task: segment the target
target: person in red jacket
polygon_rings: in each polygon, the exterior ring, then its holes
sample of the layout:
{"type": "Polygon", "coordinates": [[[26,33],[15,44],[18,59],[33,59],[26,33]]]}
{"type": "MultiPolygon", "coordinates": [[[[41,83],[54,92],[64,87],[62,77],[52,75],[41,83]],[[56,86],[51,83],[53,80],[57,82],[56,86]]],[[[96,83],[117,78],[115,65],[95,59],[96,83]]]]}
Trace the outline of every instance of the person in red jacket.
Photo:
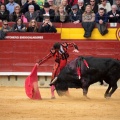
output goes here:
{"type": "MultiPolygon", "coordinates": [[[[73,52],[79,52],[78,49],[77,45],[74,43],[65,43],[67,42],[62,43],[56,42],[58,43],[55,43],[50,51],[50,53],[37,63],[36,62],[37,66],[38,66],[42,64],[48,60],[49,58],[54,57],[55,61],[55,63],[53,69],[52,75],[52,79],[51,81],[56,77],[57,77],[60,72],[65,66],[67,64],[67,60],[69,56],[68,49],[68,47],[72,47],[74,48],[73,52]]],[[[55,88],[53,84],[51,87],[51,93],[52,97],[50,98],[54,99],[55,98],[54,91],[55,88]]]]}

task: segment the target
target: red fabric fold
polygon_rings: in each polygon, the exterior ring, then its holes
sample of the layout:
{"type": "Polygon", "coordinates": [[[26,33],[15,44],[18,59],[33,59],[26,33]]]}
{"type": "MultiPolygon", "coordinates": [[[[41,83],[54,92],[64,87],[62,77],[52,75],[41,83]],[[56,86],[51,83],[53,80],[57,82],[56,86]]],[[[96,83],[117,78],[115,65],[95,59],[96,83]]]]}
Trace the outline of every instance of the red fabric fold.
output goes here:
{"type": "Polygon", "coordinates": [[[25,83],[25,91],[27,96],[31,99],[41,99],[40,90],[39,92],[38,83],[37,70],[37,65],[35,65],[32,70],[31,74],[26,78],[25,83]]]}

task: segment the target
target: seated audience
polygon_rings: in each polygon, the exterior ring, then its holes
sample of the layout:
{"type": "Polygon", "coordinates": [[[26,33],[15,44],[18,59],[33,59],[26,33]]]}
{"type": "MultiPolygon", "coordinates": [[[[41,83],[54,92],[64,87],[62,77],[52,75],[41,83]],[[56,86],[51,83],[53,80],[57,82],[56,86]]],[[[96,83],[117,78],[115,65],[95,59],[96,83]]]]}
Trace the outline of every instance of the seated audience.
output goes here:
{"type": "Polygon", "coordinates": [[[40,25],[39,32],[46,33],[56,33],[57,31],[55,27],[53,25],[50,20],[50,17],[48,16],[44,16],[44,20],[42,24],[40,25]]]}
{"type": "Polygon", "coordinates": [[[78,0],[77,6],[78,4],[78,9],[82,11],[82,13],[85,11],[84,0],[78,0]]]}
{"type": "Polygon", "coordinates": [[[9,15],[9,11],[7,10],[5,5],[3,4],[1,4],[0,9],[0,21],[1,23],[4,19],[5,20],[9,21],[9,16],[8,18],[9,15]]]}
{"type": "Polygon", "coordinates": [[[100,8],[97,14],[96,15],[95,19],[96,23],[96,25],[101,35],[104,35],[108,33],[107,27],[108,17],[108,16],[105,12],[104,8],[100,8]]]}
{"type": "Polygon", "coordinates": [[[107,0],[101,0],[101,4],[97,7],[100,8],[104,8],[105,9],[105,13],[109,13],[107,12],[111,11],[111,5],[108,1],[107,3],[107,0]]]}
{"type": "Polygon", "coordinates": [[[69,17],[67,13],[67,12],[64,11],[64,6],[61,6],[60,4],[58,12],[55,14],[54,22],[61,22],[62,23],[69,22],[69,17]]]}
{"type": "Polygon", "coordinates": [[[29,8],[29,5],[33,5],[34,7],[34,11],[40,10],[40,6],[37,4],[35,0],[27,0],[25,4],[23,5],[22,12],[24,13],[28,12],[29,8]]]}
{"type": "Polygon", "coordinates": [[[29,11],[25,13],[25,17],[26,17],[28,22],[32,19],[37,19],[37,17],[38,13],[34,11],[34,6],[33,5],[29,5],[28,10],[29,8],[29,11]]]}
{"type": "Polygon", "coordinates": [[[3,20],[2,25],[2,29],[0,30],[6,33],[7,32],[11,32],[11,28],[8,24],[8,21],[7,20],[3,20]]]}
{"type": "Polygon", "coordinates": [[[9,2],[10,3],[6,4],[6,7],[9,12],[9,14],[12,14],[14,11],[14,7],[18,4],[13,1],[15,0],[9,0],[9,2]]]}
{"type": "Polygon", "coordinates": [[[20,6],[18,5],[16,5],[14,9],[14,12],[13,13],[9,15],[9,21],[11,21],[15,22],[18,17],[21,17],[22,13],[20,11],[20,6]]]}
{"type": "Polygon", "coordinates": [[[27,28],[27,32],[38,32],[38,30],[37,21],[35,19],[31,19],[29,23],[29,26],[27,28]]]}
{"type": "Polygon", "coordinates": [[[95,13],[92,12],[92,10],[91,5],[87,5],[85,9],[85,11],[82,15],[82,25],[84,29],[85,33],[84,32],[84,37],[88,38],[91,37],[91,34],[95,26],[95,13]]]}
{"type": "Polygon", "coordinates": [[[118,11],[120,11],[120,0],[115,0],[115,4],[117,7],[118,11]]]}
{"type": "Polygon", "coordinates": [[[74,23],[75,24],[80,23],[82,20],[82,12],[78,10],[78,6],[77,5],[73,5],[75,6],[72,6],[71,10],[72,8],[72,10],[69,15],[70,19],[70,21],[74,23]]]}
{"type": "Polygon", "coordinates": [[[109,13],[108,11],[108,18],[109,22],[114,23],[120,22],[120,11],[117,10],[117,6],[116,5],[112,5],[112,9],[109,13]]]}
{"type": "Polygon", "coordinates": [[[68,4],[68,0],[61,0],[61,5],[64,6],[64,11],[68,13],[68,15],[71,11],[71,6],[72,5],[68,4]]]}
{"type": "Polygon", "coordinates": [[[43,5],[43,9],[41,9],[39,13],[39,17],[37,17],[37,21],[42,22],[43,22],[43,17],[46,16],[50,16],[50,21],[53,22],[54,21],[55,11],[51,9],[50,10],[50,6],[48,2],[45,2],[44,7],[43,5]]]}
{"type": "Polygon", "coordinates": [[[13,24],[12,31],[15,32],[26,32],[26,27],[23,23],[22,19],[18,17],[16,20],[15,24],[13,24]]]}
{"type": "Polygon", "coordinates": [[[98,4],[96,4],[96,0],[90,0],[90,4],[92,8],[92,11],[96,14],[98,11],[98,4]]]}

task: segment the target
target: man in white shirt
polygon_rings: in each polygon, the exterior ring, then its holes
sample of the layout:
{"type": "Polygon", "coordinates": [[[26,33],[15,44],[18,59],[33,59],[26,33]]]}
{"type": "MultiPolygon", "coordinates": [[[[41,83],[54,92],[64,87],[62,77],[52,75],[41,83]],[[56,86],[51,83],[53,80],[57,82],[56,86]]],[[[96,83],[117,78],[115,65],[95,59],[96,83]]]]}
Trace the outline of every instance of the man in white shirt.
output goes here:
{"type": "Polygon", "coordinates": [[[107,12],[111,11],[111,5],[108,1],[107,3],[107,0],[101,0],[101,5],[100,3],[99,8],[104,8],[106,13],[109,13],[107,12]]]}

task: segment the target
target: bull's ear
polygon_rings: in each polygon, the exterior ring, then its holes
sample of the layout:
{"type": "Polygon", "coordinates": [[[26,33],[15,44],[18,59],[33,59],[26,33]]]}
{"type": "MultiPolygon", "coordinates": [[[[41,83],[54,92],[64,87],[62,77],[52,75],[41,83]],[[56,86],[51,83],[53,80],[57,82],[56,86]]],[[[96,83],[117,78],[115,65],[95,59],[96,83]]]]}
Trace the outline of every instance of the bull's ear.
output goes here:
{"type": "Polygon", "coordinates": [[[54,84],[57,80],[58,77],[56,77],[51,81],[50,86],[54,84]]]}

